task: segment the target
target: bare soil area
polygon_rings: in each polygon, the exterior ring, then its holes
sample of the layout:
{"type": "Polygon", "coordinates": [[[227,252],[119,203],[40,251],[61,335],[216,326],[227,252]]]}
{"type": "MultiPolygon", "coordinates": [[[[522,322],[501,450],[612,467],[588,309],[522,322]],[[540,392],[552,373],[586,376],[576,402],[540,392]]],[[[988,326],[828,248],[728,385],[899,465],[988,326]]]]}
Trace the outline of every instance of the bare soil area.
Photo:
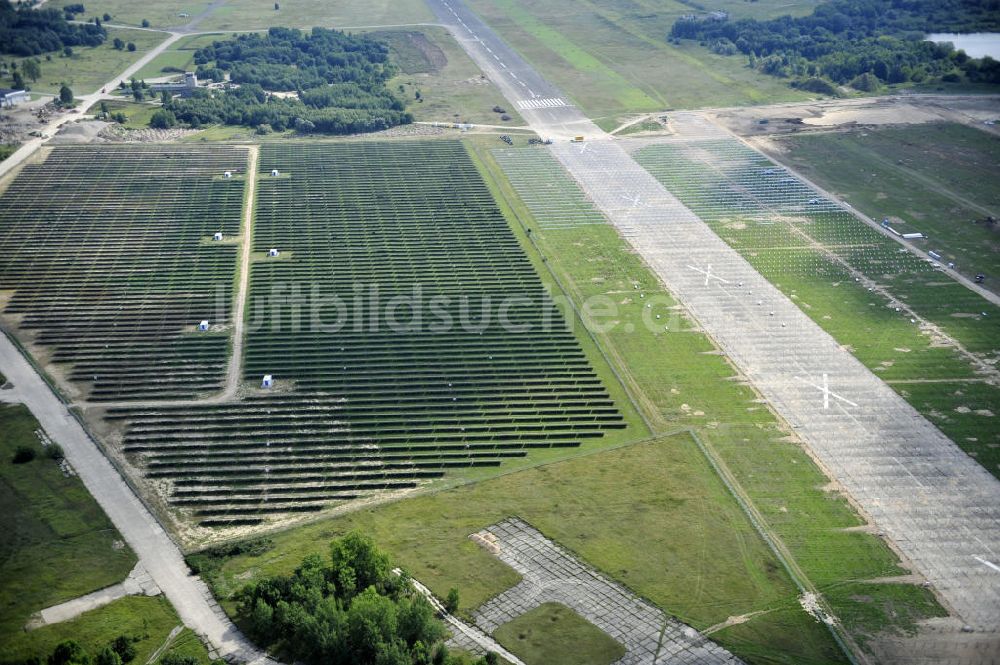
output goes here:
{"type": "Polygon", "coordinates": [[[951,96],[910,94],[906,95],[782,104],[769,106],[707,110],[708,116],[734,133],[746,137],[765,137],[769,135],[829,130],[848,127],[953,122],[976,126],[986,131],[1000,132],[1000,97],[989,95],[951,96]]]}

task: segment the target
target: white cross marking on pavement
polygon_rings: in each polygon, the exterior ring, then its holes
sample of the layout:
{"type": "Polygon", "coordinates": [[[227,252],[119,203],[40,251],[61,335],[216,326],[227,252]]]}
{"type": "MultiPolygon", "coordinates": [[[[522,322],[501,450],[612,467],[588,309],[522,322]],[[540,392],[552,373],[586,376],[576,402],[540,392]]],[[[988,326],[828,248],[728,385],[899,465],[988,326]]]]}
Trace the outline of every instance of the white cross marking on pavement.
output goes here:
{"type": "Polygon", "coordinates": [[[715,279],[723,283],[729,283],[729,281],[716,275],[712,274],[711,264],[708,264],[706,271],[691,265],[688,265],[687,267],[697,272],[705,275],[705,283],[706,287],[711,279],[715,279]]]}
{"type": "Polygon", "coordinates": [[[828,374],[824,373],[822,377],[823,382],[822,387],[799,377],[794,377],[798,380],[823,392],[823,408],[828,410],[830,402],[830,396],[853,407],[858,407],[857,404],[835,393],[829,389],[828,380],[828,374]]]}
{"type": "Polygon", "coordinates": [[[974,559],[986,566],[1000,573],[1000,566],[982,558],[978,556],[973,556],[974,559]]]}
{"type": "Polygon", "coordinates": [[[632,203],[632,207],[638,207],[641,203],[641,197],[638,193],[633,196],[629,196],[625,194],[621,195],[624,199],[632,203]]]}

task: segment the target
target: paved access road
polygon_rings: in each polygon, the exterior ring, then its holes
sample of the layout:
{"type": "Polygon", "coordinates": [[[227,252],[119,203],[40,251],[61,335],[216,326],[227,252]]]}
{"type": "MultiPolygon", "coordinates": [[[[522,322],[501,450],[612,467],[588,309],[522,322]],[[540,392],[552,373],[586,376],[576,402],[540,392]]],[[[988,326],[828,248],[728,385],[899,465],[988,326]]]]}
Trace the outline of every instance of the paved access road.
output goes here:
{"type": "Polygon", "coordinates": [[[13,390],[0,392],[0,399],[18,401],[27,406],[50,438],[63,447],[66,457],[90,492],[132,549],[156,586],[166,595],[184,623],[201,636],[223,657],[230,657],[241,662],[267,663],[265,656],[248,641],[220,608],[205,583],[198,577],[191,575],[179,549],[82,427],[10,340],[0,333],[0,370],[13,385],[13,390]]]}
{"type": "Polygon", "coordinates": [[[557,89],[548,83],[458,0],[428,0],[429,5],[536,131],[557,141],[551,150],[588,195],[782,417],[796,429],[819,460],[952,607],[976,631],[995,633],[1000,644],[1000,483],[960,449],[826,333],[628,155],[625,141],[612,139],[591,122],[557,89]],[[588,140],[570,144],[566,138],[581,135],[588,140]],[[559,100],[544,105],[536,100],[559,100]]]}

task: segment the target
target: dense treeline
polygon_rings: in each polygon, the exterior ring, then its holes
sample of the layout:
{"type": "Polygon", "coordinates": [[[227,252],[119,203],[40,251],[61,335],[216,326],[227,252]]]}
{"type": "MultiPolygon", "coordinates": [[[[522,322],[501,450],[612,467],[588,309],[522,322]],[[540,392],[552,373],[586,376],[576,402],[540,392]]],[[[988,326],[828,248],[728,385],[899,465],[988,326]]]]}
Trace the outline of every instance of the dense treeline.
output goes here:
{"type": "MultiPolygon", "coordinates": [[[[103,27],[95,24],[74,24],[67,21],[67,14],[61,10],[44,8],[36,10],[24,5],[15,8],[9,0],[0,0],[0,52],[20,56],[32,56],[76,46],[98,46],[106,39],[107,33],[103,27]]],[[[83,10],[81,5],[73,8],[83,10]]]]}
{"type": "MultiPolygon", "coordinates": [[[[466,660],[449,656],[442,642],[447,634],[428,601],[414,590],[406,576],[394,574],[388,557],[368,538],[356,532],[332,542],[327,559],[316,555],[307,557],[291,575],[266,578],[251,584],[238,593],[239,612],[254,638],[261,644],[276,647],[282,657],[309,665],[460,665],[466,660]]],[[[479,663],[496,662],[493,656],[479,663]]]]}
{"type": "Polygon", "coordinates": [[[265,34],[241,35],[227,41],[217,41],[195,53],[199,76],[219,81],[227,77],[238,89],[223,91],[198,91],[189,98],[170,100],[155,119],[160,127],[178,121],[195,127],[213,123],[250,126],[262,131],[294,128],[300,131],[339,134],[376,131],[411,122],[413,117],[406,112],[404,103],[387,88],[386,83],[393,74],[386,45],[371,39],[315,27],[308,35],[296,29],[272,28],[265,34]],[[269,92],[297,92],[293,97],[273,95],[269,92]]]}
{"type": "Polygon", "coordinates": [[[388,46],[374,40],[350,35],[334,30],[315,28],[307,35],[298,30],[277,27],[270,29],[266,35],[255,33],[238,36],[230,40],[216,42],[195,52],[193,61],[200,66],[215,61],[216,66],[231,73],[231,80],[236,83],[256,83],[268,90],[289,91],[311,88],[324,84],[350,82],[368,84],[384,82],[393,74],[388,66],[388,46]]]}
{"type": "Polygon", "coordinates": [[[765,21],[746,19],[735,21],[713,17],[684,17],[673,24],[670,37],[676,39],[697,39],[721,54],[743,53],[749,57],[751,65],[770,75],[786,77],[823,77],[840,84],[874,85],[873,77],[880,83],[920,82],[937,79],[957,81],[965,77],[973,81],[1000,83],[1000,65],[992,59],[973,60],[949,45],[939,45],[923,40],[927,32],[1000,31],[1000,0],[833,0],[818,6],[810,16],[794,18],[787,16],[765,21]]]}

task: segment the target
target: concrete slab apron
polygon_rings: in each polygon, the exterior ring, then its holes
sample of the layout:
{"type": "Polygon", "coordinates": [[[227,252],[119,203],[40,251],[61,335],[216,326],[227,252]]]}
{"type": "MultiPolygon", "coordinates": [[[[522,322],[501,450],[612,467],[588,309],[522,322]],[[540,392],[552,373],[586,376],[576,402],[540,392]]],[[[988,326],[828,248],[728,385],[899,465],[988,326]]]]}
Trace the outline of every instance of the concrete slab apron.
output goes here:
{"type": "Polygon", "coordinates": [[[522,520],[510,518],[473,535],[473,539],[488,549],[502,561],[522,575],[521,583],[488,601],[474,612],[476,624],[490,635],[499,627],[545,603],[552,602],[567,606],[625,647],[626,653],[617,665],[652,665],[656,663],[690,664],[701,663],[741,663],[738,658],[685,624],[665,616],[663,612],[622,587],[606,579],[522,520]]]}
{"type": "MultiPolygon", "coordinates": [[[[964,620],[978,630],[1000,632],[1000,484],[818,326],[762,276],[574,106],[522,109],[521,114],[542,136],[563,137],[580,134],[590,139],[580,145],[557,141],[552,152],[622,234],[777,411],[798,431],[815,455],[964,620]]],[[[570,98],[545,80],[472,12],[458,0],[427,0],[429,5],[512,104],[527,98],[570,98]]]]}

